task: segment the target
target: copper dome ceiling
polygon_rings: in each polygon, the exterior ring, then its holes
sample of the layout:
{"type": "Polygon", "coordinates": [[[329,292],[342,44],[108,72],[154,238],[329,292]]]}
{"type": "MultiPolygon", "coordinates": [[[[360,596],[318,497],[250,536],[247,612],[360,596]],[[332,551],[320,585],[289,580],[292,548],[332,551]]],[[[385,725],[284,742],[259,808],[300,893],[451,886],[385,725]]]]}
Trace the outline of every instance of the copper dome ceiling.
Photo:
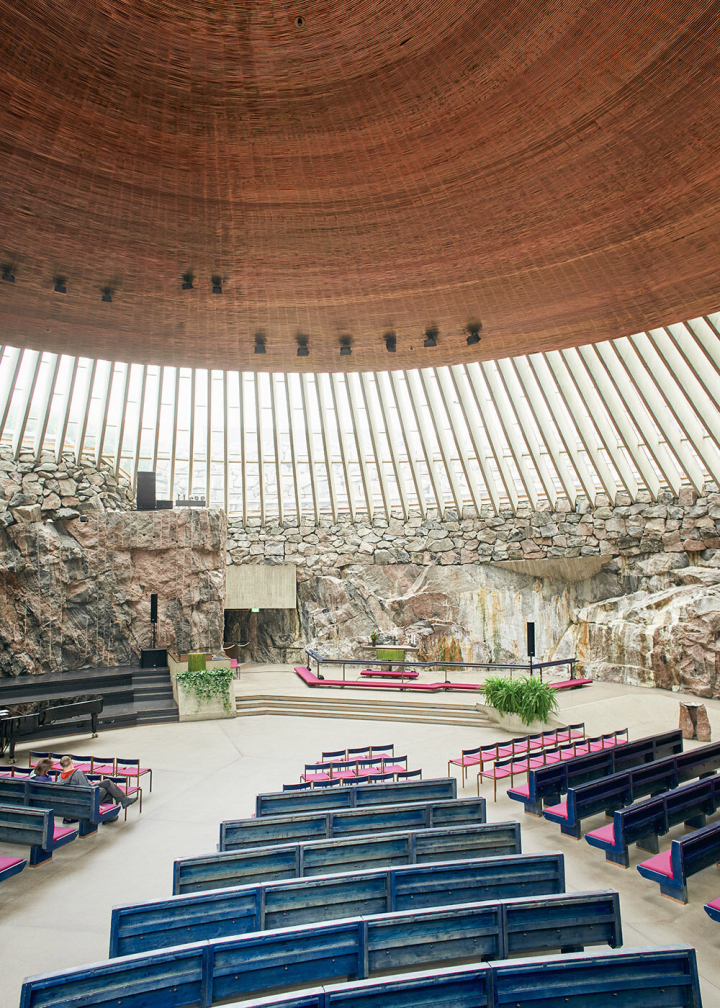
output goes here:
{"type": "Polygon", "coordinates": [[[219,368],[328,371],[432,366],[587,343],[708,312],[720,305],[720,145],[717,47],[720,5],[698,2],[480,2],[371,0],[283,3],[4,0],[0,17],[0,257],[14,283],[0,283],[2,342],[95,357],[219,368]],[[482,343],[467,347],[466,326],[481,319],[482,343]],[[295,357],[297,334],[308,337],[309,357],[295,357]],[[437,347],[423,347],[426,328],[438,328],[437,347]],[[397,333],[397,354],[387,354],[383,335],[397,333]],[[352,337],[352,356],[338,354],[342,336],[352,337]],[[252,352],[257,332],[265,339],[265,357],[252,352]],[[57,277],[66,278],[66,295],[53,290],[57,277]],[[181,290],[182,275],[190,273],[194,289],[181,290]],[[221,277],[221,293],[211,292],[212,276],[221,277]]]}

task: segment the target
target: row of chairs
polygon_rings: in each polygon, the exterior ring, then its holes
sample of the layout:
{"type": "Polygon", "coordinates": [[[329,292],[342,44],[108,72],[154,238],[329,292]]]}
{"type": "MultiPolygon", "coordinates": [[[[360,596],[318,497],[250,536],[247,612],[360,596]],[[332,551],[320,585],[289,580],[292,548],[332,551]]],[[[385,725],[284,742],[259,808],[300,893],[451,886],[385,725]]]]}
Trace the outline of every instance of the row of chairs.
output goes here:
{"type": "Polygon", "coordinates": [[[122,777],[128,779],[136,778],[138,784],[142,776],[149,775],[149,790],[152,791],[152,769],[148,767],[143,767],[139,759],[116,757],[87,756],[63,753],[31,751],[29,757],[29,768],[32,769],[40,759],[49,758],[54,761],[54,769],[59,769],[61,756],[70,755],[76,768],[85,773],[100,774],[106,777],[122,777]]]}
{"type": "MultiPolygon", "coordinates": [[[[83,771],[90,784],[95,785],[99,784],[101,780],[111,780],[126,796],[137,794],[139,799],[138,804],[139,812],[142,812],[143,790],[139,783],[133,784],[128,776],[114,776],[106,773],[83,771]]],[[[0,777],[29,779],[33,771],[33,767],[22,767],[14,765],[0,765],[0,777]]],[[[57,779],[60,773],[59,768],[54,768],[49,771],[49,775],[57,779]]],[[[127,807],[123,818],[127,819],[127,807]]]]}
{"type": "Polygon", "coordinates": [[[321,780],[302,781],[296,784],[283,784],[283,791],[295,791],[357,785],[362,784],[379,784],[412,780],[422,779],[422,769],[408,771],[408,770],[375,774],[362,775],[350,778],[341,778],[337,777],[321,780]]]}
{"type": "Polygon", "coordinates": [[[573,742],[550,749],[544,749],[532,755],[527,754],[522,758],[512,757],[506,760],[498,761],[488,770],[482,769],[477,773],[477,793],[480,794],[480,779],[493,780],[494,800],[497,801],[497,781],[509,778],[512,787],[516,776],[522,776],[535,769],[615,747],[627,743],[627,729],[625,729],[573,742]]]}
{"type": "Polygon", "coordinates": [[[388,745],[368,746],[356,748],[348,748],[340,750],[323,752],[318,762],[331,762],[336,760],[345,761],[350,761],[360,759],[371,759],[377,757],[390,757],[394,755],[394,744],[388,745]]]}
{"type": "Polygon", "coordinates": [[[339,760],[313,764],[306,764],[300,781],[319,781],[337,778],[342,779],[349,779],[361,776],[380,775],[388,773],[395,774],[408,771],[407,756],[378,757],[367,759],[339,760]]]}
{"type": "Polygon", "coordinates": [[[490,744],[461,751],[461,757],[448,760],[448,775],[452,766],[457,766],[461,769],[463,785],[465,784],[469,767],[489,763],[534,751],[557,746],[576,740],[585,739],[585,723],[577,723],[563,728],[517,737],[507,741],[490,744]]]}

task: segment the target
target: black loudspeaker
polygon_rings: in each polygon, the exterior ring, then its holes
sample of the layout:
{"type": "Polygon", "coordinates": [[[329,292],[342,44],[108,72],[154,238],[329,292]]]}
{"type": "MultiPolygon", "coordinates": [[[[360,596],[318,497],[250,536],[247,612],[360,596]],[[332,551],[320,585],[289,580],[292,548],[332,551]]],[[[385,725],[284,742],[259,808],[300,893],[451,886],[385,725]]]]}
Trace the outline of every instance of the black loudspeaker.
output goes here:
{"type": "Polygon", "coordinates": [[[156,648],[152,649],[145,649],[141,651],[141,668],[155,668],[167,666],[167,649],[163,648],[156,648]]]}
{"type": "Polygon", "coordinates": [[[137,511],[156,510],[156,473],[153,471],[137,471],[137,511]]]}
{"type": "Polygon", "coordinates": [[[527,653],[528,657],[535,657],[535,626],[534,622],[527,622],[527,653]]]}
{"type": "Polygon", "coordinates": [[[158,619],[158,598],[157,594],[151,594],[150,599],[150,619],[152,623],[157,623],[158,619]]]}
{"type": "Polygon", "coordinates": [[[173,509],[174,505],[173,500],[161,499],[156,499],[156,509],[173,509]]]}

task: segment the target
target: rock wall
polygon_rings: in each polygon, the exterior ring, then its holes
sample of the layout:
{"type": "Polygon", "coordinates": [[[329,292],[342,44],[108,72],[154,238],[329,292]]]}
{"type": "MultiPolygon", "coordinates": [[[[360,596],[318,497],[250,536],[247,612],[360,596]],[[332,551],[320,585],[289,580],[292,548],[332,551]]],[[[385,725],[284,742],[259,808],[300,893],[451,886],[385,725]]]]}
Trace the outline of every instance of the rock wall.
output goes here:
{"type": "Polygon", "coordinates": [[[7,527],[19,522],[75,518],[82,512],[113,510],[126,511],[135,508],[131,481],[123,476],[117,478],[111,465],[104,461],[96,462],[85,455],[78,463],[72,453],[64,453],[59,461],[53,453],[42,453],[39,458],[28,452],[21,452],[16,460],[10,448],[0,446],[0,526],[7,527]]]}
{"type": "Polygon", "coordinates": [[[228,563],[295,563],[298,567],[298,610],[228,615],[226,633],[230,639],[251,641],[245,654],[257,660],[297,662],[306,644],[341,657],[355,654],[357,643],[376,631],[383,642],[417,643],[427,655],[440,655],[449,640],[458,643],[467,661],[523,661],[525,621],[536,621],[539,655],[546,659],[578,655],[594,676],[688,689],[706,695],[719,695],[713,615],[720,570],[720,494],[716,485],[708,482],[703,496],[684,489],[677,498],[665,492],[653,503],[647,493],[634,503],[620,495],[613,505],[603,494],[592,503],[580,497],[574,509],[564,500],[553,510],[454,515],[382,519],[354,524],[350,520],[267,524],[250,519],[245,526],[231,518],[228,531],[228,563]],[[673,615],[663,614],[648,640],[648,613],[661,613],[666,597],[673,615]],[[675,646],[681,635],[667,628],[682,621],[685,645],[675,646]]]}
{"type": "Polygon", "coordinates": [[[181,652],[222,647],[226,532],[224,512],[185,510],[149,512],[89,512],[84,520],[18,521],[0,529],[0,673],[7,675],[136,663],[141,649],[151,646],[150,593],[159,594],[158,644],[181,652]]]}

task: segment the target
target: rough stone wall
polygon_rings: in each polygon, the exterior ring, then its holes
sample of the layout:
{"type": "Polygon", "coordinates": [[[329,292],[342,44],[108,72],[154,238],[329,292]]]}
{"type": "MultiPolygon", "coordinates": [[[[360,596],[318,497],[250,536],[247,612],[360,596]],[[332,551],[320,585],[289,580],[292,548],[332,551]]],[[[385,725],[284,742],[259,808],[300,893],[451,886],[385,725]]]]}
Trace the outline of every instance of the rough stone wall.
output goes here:
{"type": "Polygon", "coordinates": [[[299,581],[318,575],[335,575],[350,566],[408,564],[428,567],[553,558],[600,557],[616,561],[616,571],[628,577],[647,577],[690,564],[690,558],[700,556],[703,563],[713,563],[720,544],[720,494],[715,483],[707,483],[704,495],[699,497],[690,489],[682,490],[678,498],[664,491],[654,503],[644,491],[634,504],[627,495],[619,494],[613,505],[605,494],[598,494],[593,505],[586,497],[578,497],[574,510],[566,499],[558,500],[556,508],[534,511],[526,504],[516,512],[502,511],[496,515],[488,506],[479,516],[467,509],[462,517],[448,510],[443,517],[376,518],[371,522],[354,523],[348,518],[334,523],[330,518],[294,520],[262,525],[259,519],[249,519],[245,528],[238,519],[230,518],[228,533],[228,563],[296,563],[299,581]]]}
{"type": "Polygon", "coordinates": [[[10,447],[0,447],[0,526],[8,527],[18,522],[29,522],[50,519],[71,519],[83,512],[112,510],[125,511],[135,508],[131,482],[124,475],[117,479],[111,465],[101,460],[99,464],[89,457],[83,457],[78,464],[73,453],[64,453],[59,461],[54,453],[42,453],[39,458],[28,452],[21,452],[16,460],[10,447]]]}
{"type": "Polygon", "coordinates": [[[7,675],[136,663],[141,649],[151,646],[150,593],[159,594],[158,644],[182,652],[202,648],[217,650],[222,646],[226,533],[225,512],[186,510],[124,513],[92,510],[84,520],[22,521],[0,528],[0,673],[7,675]]]}

